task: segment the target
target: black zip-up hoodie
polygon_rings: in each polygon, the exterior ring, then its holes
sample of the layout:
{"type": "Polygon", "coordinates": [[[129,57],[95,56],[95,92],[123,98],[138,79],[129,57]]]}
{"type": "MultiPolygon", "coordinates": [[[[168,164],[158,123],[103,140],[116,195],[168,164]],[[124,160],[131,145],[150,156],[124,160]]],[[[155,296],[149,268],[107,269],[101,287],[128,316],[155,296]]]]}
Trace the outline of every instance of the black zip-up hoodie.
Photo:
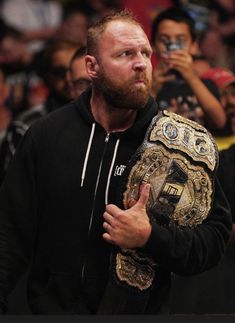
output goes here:
{"type": "Polygon", "coordinates": [[[37,122],[26,134],[18,149],[0,193],[0,295],[2,304],[6,303],[6,297],[23,271],[32,255],[29,283],[29,303],[34,313],[50,314],[80,312],[95,312],[99,300],[103,292],[108,273],[110,246],[102,238],[103,229],[102,227],[105,204],[115,202],[116,191],[123,171],[128,161],[142,141],[147,128],[157,109],[154,100],[150,98],[145,108],[139,112],[136,121],[132,127],[124,132],[107,134],[103,128],[94,120],[90,110],[90,90],[87,90],[78,100],[54,112],[37,122]],[[82,302],[87,304],[79,305],[78,298],[82,298],[82,302]]]}
{"type": "MultiPolygon", "coordinates": [[[[33,313],[44,314],[81,314],[96,313],[107,282],[111,246],[102,239],[103,212],[106,203],[115,203],[117,188],[126,165],[143,140],[146,130],[157,110],[154,100],[150,97],[144,109],[140,110],[133,126],[124,132],[107,134],[103,128],[95,121],[90,111],[90,97],[91,93],[89,88],[77,101],[66,106],[40,120],[29,129],[18,148],[0,192],[0,302],[3,312],[7,307],[7,297],[30,262],[30,271],[28,287],[28,300],[33,313]]],[[[174,271],[180,274],[190,274],[207,269],[221,258],[231,229],[231,222],[224,197],[216,183],[216,197],[213,207],[213,214],[209,216],[208,224],[194,231],[188,229],[182,230],[161,228],[154,225],[149,241],[143,250],[155,258],[164,270],[161,276],[161,282],[150,298],[149,313],[161,312],[168,295],[170,283],[170,272],[174,271]]]]}

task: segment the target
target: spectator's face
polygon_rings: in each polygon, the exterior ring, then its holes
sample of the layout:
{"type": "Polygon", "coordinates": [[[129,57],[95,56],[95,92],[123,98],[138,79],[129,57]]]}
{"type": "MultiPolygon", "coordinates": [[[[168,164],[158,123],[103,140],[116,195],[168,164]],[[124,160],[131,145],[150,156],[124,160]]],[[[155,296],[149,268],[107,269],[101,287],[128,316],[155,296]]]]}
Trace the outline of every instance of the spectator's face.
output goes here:
{"type": "Polygon", "coordinates": [[[233,83],[229,85],[223,90],[222,89],[221,97],[221,101],[223,106],[224,106],[227,117],[231,125],[233,134],[235,134],[235,83],[233,83]]]}
{"type": "Polygon", "coordinates": [[[54,53],[52,59],[51,58],[52,64],[50,74],[51,74],[50,85],[51,89],[57,93],[66,97],[67,97],[67,87],[66,76],[69,66],[70,61],[72,57],[76,50],[75,48],[70,48],[72,49],[62,49],[54,53]]]}
{"type": "Polygon", "coordinates": [[[222,91],[221,96],[222,103],[225,109],[225,110],[232,109],[235,111],[235,83],[233,83],[229,85],[222,91]]]}
{"type": "Polygon", "coordinates": [[[163,20],[159,25],[158,31],[156,35],[154,44],[154,48],[159,59],[160,58],[162,57],[160,56],[166,52],[166,46],[165,44],[170,42],[179,43],[177,42],[183,43],[184,47],[184,48],[188,53],[193,54],[195,45],[192,39],[192,38],[189,27],[186,23],[182,23],[176,22],[172,20],[163,20]]]}
{"type": "Polygon", "coordinates": [[[7,36],[1,41],[0,46],[0,63],[7,64],[12,64],[21,63],[21,59],[25,51],[25,45],[22,40],[17,40],[14,38],[10,36],[7,36]]]}
{"type": "Polygon", "coordinates": [[[94,84],[102,93],[108,103],[115,107],[126,109],[138,109],[143,107],[147,101],[150,92],[152,76],[152,71],[151,58],[152,50],[147,37],[143,30],[139,26],[129,22],[121,21],[115,21],[109,23],[98,42],[98,53],[95,66],[96,72],[96,79],[94,79],[94,84]]]}
{"type": "Polygon", "coordinates": [[[91,80],[87,72],[85,64],[85,57],[81,57],[76,59],[72,62],[68,75],[68,82],[70,86],[68,88],[69,92],[69,96],[73,99],[74,99],[78,98],[83,91],[91,84],[91,80]]]}

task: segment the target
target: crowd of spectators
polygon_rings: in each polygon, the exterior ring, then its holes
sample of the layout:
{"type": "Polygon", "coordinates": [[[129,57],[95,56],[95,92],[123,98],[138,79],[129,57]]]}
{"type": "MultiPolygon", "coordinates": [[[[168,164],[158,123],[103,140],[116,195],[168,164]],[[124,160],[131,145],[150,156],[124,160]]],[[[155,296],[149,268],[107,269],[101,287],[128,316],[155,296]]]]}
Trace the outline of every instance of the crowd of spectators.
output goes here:
{"type": "MultiPolygon", "coordinates": [[[[229,171],[224,168],[220,170],[221,178],[228,180],[223,185],[229,191],[234,188],[234,177],[224,175],[234,174],[234,168],[232,164],[234,160],[235,128],[235,0],[199,1],[147,0],[141,2],[134,0],[19,0],[0,0],[0,183],[3,178],[20,137],[35,120],[76,98],[90,83],[85,71],[82,67],[85,51],[87,30],[90,24],[111,11],[123,8],[129,8],[133,12],[142,24],[149,38],[153,36],[151,32],[154,20],[162,10],[171,7],[184,8],[196,22],[197,44],[192,55],[194,68],[200,78],[212,80],[215,90],[211,91],[215,98],[214,105],[219,101],[222,107],[221,118],[215,117],[215,125],[222,129],[215,132],[215,138],[222,152],[221,157],[229,171]],[[76,69],[82,71],[81,79],[76,79],[76,69]],[[225,114],[226,122],[222,121],[225,114]]],[[[157,42],[153,43],[154,52],[153,59],[153,67],[158,66],[159,60],[157,42]]],[[[173,312],[180,312],[180,306],[173,300],[173,312]]],[[[188,306],[192,312],[196,312],[195,308],[188,306]]],[[[208,115],[209,120],[213,120],[213,115],[208,115]]],[[[181,308],[183,312],[187,312],[186,308],[181,308]]],[[[229,267],[223,267],[224,272],[229,267]]],[[[176,285],[175,290],[181,287],[176,285]]],[[[161,83],[156,81],[157,86],[161,83]]]]}
{"type": "MultiPolygon", "coordinates": [[[[235,6],[234,1],[193,1],[149,0],[139,3],[132,0],[95,0],[91,1],[57,0],[19,0],[1,0],[0,5],[0,64],[1,72],[9,87],[8,95],[1,107],[0,138],[2,138],[9,122],[24,110],[45,102],[49,93],[43,71],[44,54],[51,42],[57,40],[74,43],[74,46],[81,47],[86,45],[86,34],[89,24],[112,10],[119,9],[125,7],[133,11],[142,24],[148,36],[151,37],[152,22],[161,10],[171,6],[182,7],[195,19],[200,53],[212,67],[220,66],[235,72],[234,53],[235,21],[235,6]]],[[[157,57],[153,55],[153,65],[157,65],[157,57]]]]}

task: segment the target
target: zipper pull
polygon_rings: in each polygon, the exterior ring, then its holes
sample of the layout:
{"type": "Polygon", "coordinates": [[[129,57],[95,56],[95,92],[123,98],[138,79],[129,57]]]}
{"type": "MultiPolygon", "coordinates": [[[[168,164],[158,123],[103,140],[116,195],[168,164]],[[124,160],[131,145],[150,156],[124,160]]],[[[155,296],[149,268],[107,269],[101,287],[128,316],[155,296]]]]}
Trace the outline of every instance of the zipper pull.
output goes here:
{"type": "Polygon", "coordinates": [[[105,144],[106,143],[109,141],[109,137],[110,133],[107,133],[105,140],[105,144]]]}

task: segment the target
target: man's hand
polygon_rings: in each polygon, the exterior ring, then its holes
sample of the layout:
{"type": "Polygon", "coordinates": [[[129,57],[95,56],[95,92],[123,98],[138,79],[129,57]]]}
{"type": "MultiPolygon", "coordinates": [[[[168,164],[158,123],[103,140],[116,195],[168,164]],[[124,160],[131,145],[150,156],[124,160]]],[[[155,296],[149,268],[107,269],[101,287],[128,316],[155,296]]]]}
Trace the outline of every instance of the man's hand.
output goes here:
{"type": "Polygon", "coordinates": [[[151,225],[148,216],[146,212],[146,206],[149,196],[150,188],[150,184],[145,184],[141,190],[139,199],[136,204],[127,210],[123,210],[112,204],[106,205],[106,210],[103,215],[105,220],[103,226],[106,231],[103,235],[104,240],[112,244],[117,245],[122,248],[134,248],[143,247],[147,241],[150,235],[151,231],[151,225]]]}

